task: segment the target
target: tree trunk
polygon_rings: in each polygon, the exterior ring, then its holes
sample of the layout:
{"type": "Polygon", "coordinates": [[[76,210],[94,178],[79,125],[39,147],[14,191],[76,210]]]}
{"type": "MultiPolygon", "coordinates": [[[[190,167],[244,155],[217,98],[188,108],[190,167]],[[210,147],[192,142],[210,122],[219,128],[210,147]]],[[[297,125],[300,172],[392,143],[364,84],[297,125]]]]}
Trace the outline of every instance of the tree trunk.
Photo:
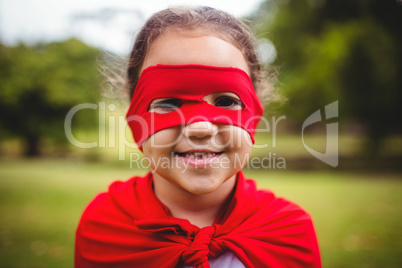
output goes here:
{"type": "Polygon", "coordinates": [[[39,138],[35,136],[28,136],[30,137],[26,137],[25,141],[26,143],[25,156],[28,157],[35,157],[40,155],[39,146],[39,138]]]}

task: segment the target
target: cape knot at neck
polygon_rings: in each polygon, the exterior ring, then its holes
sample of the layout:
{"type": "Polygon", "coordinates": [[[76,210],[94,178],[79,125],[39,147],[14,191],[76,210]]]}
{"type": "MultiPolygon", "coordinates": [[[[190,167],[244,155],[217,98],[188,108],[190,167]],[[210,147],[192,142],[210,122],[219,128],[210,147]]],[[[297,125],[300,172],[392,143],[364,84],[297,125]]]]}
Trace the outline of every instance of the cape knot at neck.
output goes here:
{"type": "Polygon", "coordinates": [[[189,247],[185,249],[182,255],[182,258],[185,264],[191,266],[196,266],[201,264],[205,264],[205,267],[209,267],[208,262],[209,245],[210,245],[212,237],[215,232],[215,227],[211,226],[201,228],[195,236],[194,239],[189,247]]]}

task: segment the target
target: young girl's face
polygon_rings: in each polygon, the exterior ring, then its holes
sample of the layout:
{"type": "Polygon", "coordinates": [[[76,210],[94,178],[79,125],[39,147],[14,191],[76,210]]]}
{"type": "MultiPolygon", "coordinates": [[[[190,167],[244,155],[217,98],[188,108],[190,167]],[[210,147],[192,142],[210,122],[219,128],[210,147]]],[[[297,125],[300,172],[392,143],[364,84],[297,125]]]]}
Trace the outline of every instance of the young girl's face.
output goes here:
{"type": "MultiPolygon", "coordinates": [[[[234,181],[237,172],[241,170],[248,158],[252,145],[249,134],[243,129],[232,125],[211,123],[206,121],[202,121],[183,126],[173,127],[156,132],[148,140],[143,143],[143,153],[149,160],[155,178],[162,178],[173,186],[192,194],[207,194],[215,191],[228,180],[234,181]]],[[[203,34],[192,31],[169,31],[161,36],[152,44],[143,64],[142,70],[150,66],[161,64],[169,65],[198,64],[223,67],[236,67],[249,73],[247,64],[240,50],[233,45],[212,34],[203,34]]],[[[242,108],[240,99],[236,94],[229,92],[216,92],[202,98],[210,104],[227,109],[238,110],[242,108]]],[[[169,107],[175,104],[173,99],[163,98],[165,99],[156,99],[150,104],[149,111],[157,113],[166,113],[166,102],[169,107]]]]}

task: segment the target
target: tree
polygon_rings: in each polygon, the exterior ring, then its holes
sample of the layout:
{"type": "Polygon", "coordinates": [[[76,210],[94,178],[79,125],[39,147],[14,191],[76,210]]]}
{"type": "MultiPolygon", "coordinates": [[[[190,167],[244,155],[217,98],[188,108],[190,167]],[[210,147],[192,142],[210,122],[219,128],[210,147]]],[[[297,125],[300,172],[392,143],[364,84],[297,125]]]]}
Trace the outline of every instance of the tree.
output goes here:
{"type": "MultiPolygon", "coordinates": [[[[38,155],[40,142],[44,139],[49,139],[60,142],[66,142],[64,131],[64,119],[67,113],[74,105],[84,102],[94,102],[98,99],[99,78],[97,72],[96,60],[99,54],[98,50],[94,49],[75,39],[65,41],[31,46],[20,44],[14,47],[0,46],[0,135],[5,136],[18,136],[26,142],[26,156],[33,156],[38,155]]],[[[87,119],[81,118],[87,124],[94,125],[95,119],[93,115],[86,115],[87,119]]]]}
{"type": "Polygon", "coordinates": [[[268,38],[275,44],[278,56],[275,64],[280,67],[282,88],[289,101],[285,111],[289,118],[300,124],[313,112],[331,102],[339,100],[341,120],[358,123],[364,126],[369,142],[367,148],[373,155],[377,152],[381,142],[387,135],[402,131],[402,124],[394,122],[400,106],[402,100],[402,54],[400,49],[402,45],[402,32],[399,27],[402,23],[402,2],[394,0],[350,1],[346,0],[298,0],[280,1],[266,0],[254,18],[261,26],[258,30],[260,36],[268,38]],[[266,20],[273,16],[273,20],[266,20]]]}

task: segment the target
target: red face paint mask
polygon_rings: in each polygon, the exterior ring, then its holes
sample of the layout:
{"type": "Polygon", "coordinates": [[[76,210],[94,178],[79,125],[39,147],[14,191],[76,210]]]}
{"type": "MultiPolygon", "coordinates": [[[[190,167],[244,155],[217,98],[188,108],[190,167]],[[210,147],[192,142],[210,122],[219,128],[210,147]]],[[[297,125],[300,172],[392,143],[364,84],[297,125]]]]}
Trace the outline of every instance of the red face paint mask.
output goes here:
{"type": "Polygon", "coordinates": [[[140,148],[143,142],[153,134],[161,130],[176,126],[180,126],[201,121],[206,121],[221,124],[228,124],[240,127],[247,131],[254,143],[253,137],[258,123],[263,113],[263,109],[247,73],[240,69],[231,67],[220,67],[200,65],[157,65],[146,68],[142,73],[134,92],[129,109],[126,116],[129,125],[133,133],[134,139],[140,148]],[[210,94],[217,92],[230,92],[236,94],[242,102],[242,107],[238,110],[231,110],[210,104],[201,99],[210,94]],[[159,113],[147,111],[152,101],[160,98],[172,98],[180,101],[181,106],[166,113],[159,113]]]}

